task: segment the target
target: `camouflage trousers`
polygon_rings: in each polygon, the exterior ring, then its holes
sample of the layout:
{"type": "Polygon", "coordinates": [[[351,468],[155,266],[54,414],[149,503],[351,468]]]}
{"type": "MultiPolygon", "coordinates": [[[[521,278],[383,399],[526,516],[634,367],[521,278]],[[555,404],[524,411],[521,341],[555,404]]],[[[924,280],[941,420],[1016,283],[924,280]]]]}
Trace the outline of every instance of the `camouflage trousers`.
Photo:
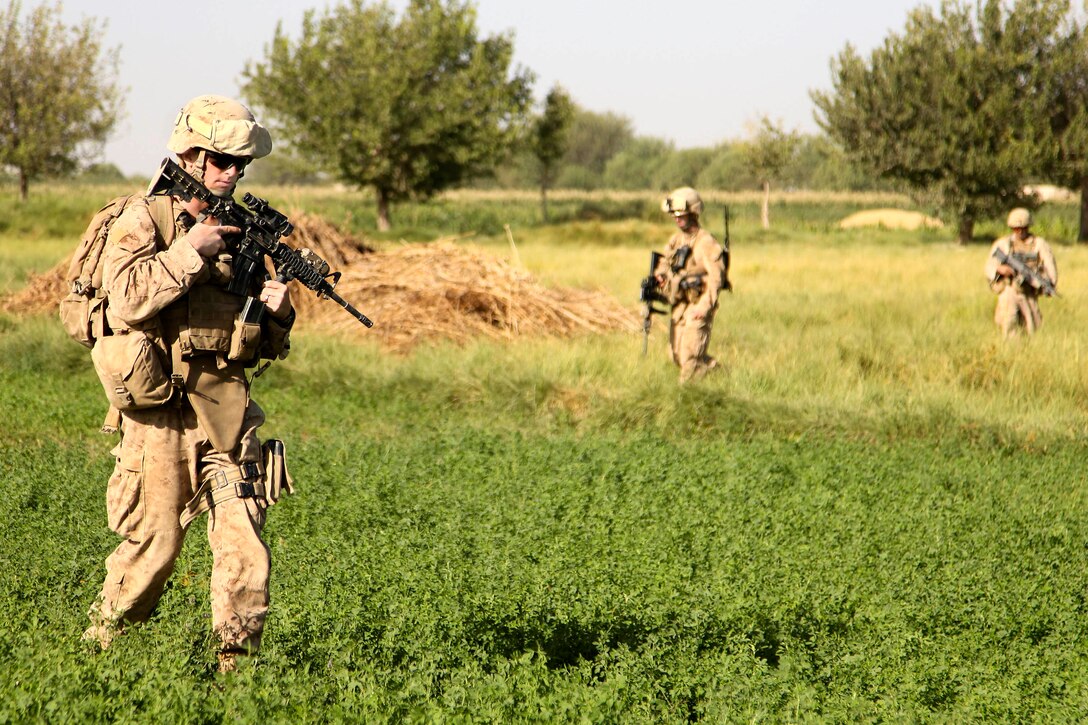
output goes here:
{"type": "Polygon", "coordinates": [[[672,312],[670,328],[670,353],[672,361],[680,367],[680,383],[700,378],[718,365],[718,361],[707,354],[716,310],[716,306],[701,320],[692,318],[693,305],[675,305],[672,312]]]}
{"type": "MultiPolygon", "coordinates": [[[[235,450],[227,454],[213,449],[191,406],[186,403],[123,413],[120,444],[113,450],[117,462],[107,488],[107,511],[110,528],[125,539],[106,560],[106,575],[101,592],[90,611],[94,636],[106,647],[112,632],[128,623],[149,619],[173,570],[186,533],[178,519],[202,481],[220,472],[261,457],[256,430],[264,421],[263,411],[252,401],[246,410],[241,441],[235,450]]],[[[218,504],[207,513],[207,533],[213,560],[210,587],[213,626],[225,649],[254,653],[259,646],[269,601],[270,552],[260,536],[265,520],[265,501],[255,498],[237,498],[218,504]]]]}
{"type": "Polygon", "coordinates": [[[1021,327],[1030,335],[1034,333],[1043,323],[1037,297],[1030,295],[1026,295],[1019,289],[1013,285],[1007,285],[998,295],[994,318],[995,322],[1006,337],[1015,336],[1021,327]]]}

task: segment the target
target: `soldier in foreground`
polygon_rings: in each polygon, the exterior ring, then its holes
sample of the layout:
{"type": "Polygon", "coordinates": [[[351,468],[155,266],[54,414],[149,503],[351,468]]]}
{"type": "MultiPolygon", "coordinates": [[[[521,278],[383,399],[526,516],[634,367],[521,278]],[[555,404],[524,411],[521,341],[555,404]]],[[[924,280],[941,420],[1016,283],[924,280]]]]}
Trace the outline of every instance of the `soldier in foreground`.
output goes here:
{"type": "Polygon", "coordinates": [[[1021,326],[1029,336],[1038,329],[1042,321],[1038,300],[1039,295],[1056,296],[1057,272],[1056,263],[1050,247],[1046,240],[1031,233],[1032,216],[1028,209],[1018,208],[1011,211],[1007,220],[1011,233],[994,241],[985,265],[984,273],[993,291],[998,295],[994,320],[1006,337],[1016,336],[1021,326]]]}
{"type": "MultiPolygon", "coordinates": [[[[265,414],[250,398],[245,368],[285,354],[294,314],[286,284],[260,276],[243,295],[227,293],[233,269],[227,243],[241,230],[201,216],[207,202],[165,194],[133,199],[110,227],[100,263],[106,302],[104,335],[93,344],[92,357],[111,401],[113,421],[119,428],[122,442],[114,449],[116,465],[106,491],[109,526],[124,540],[107,559],[105,584],[90,611],[91,625],[83,635],[106,648],[126,624],[149,619],[171,574],[189,524],[205,511],[213,564],[211,579],[212,625],[220,641],[219,670],[233,670],[238,656],[258,650],[269,602],[270,553],[261,536],[274,484],[287,478],[281,443],[269,440],[263,448],[256,434],[265,414]],[[244,294],[261,308],[259,317],[243,321],[244,294]]],[[[217,197],[230,197],[249,162],[271,153],[271,136],[242,104],[228,98],[208,95],[191,100],[179,113],[168,146],[184,169],[217,197]]]]}
{"type": "Polygon", "coordinates": [[[727,286],[725,249],[709,232],[700,227],[699,218],[703,210],[703,203],[698,193],[690,187],[681,187],[669,194],[662,203],[662,210],[674,217],[678,230],[669,240],[653,274],[662,298],[671,305],[670,326],[670,355],[674,363],[680,366],[680,383],[699,378],[718,366],[718,362],[707,353],[720,291],[727,286]]]}

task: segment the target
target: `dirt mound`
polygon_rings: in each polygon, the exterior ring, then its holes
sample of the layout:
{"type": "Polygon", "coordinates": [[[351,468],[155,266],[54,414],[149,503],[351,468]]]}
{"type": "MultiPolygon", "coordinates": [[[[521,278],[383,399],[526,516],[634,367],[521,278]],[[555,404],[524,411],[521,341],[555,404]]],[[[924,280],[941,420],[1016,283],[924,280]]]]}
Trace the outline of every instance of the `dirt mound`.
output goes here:
{"type": "MultiPolygon", "coordinates": [[[[295,212],[291,217],[296,229],[287,239],[294,248],[310,248],[343,274],[335,290],[376,323],[369,331],[332,301],[318,299],[312,292],[293,283],[292,297],[299,312],[297,327],[301,330],[345,331],[361,340],[376,339],[389,349],[406,350],[423,341],[444,339],[464,343],[476,336],[508,340],[524,335],[564,336],[584,332],[638,329],[634,315],[607,293],[545,287],[504,260],[447,239],[420,245],[405,245],[387,252],[376,252],[365,243],[345,235],[320,217],[295,212]]],[[[67,291],[64,281],[70,258],[32,279],[23,290],[0,300],[0,308],[14,313],[37,313],[53,311],[67,291]]]]}
{"type": "Polygon", "coordinates": [[[938,219],[916,212],[887,208],[860,211],[852,214],[840,221],[838,226],[843,229],[848,229],[864,227],[881,227],[889,229],[914,230],[921,228],[943,228],[944,224],[938,219]]]}

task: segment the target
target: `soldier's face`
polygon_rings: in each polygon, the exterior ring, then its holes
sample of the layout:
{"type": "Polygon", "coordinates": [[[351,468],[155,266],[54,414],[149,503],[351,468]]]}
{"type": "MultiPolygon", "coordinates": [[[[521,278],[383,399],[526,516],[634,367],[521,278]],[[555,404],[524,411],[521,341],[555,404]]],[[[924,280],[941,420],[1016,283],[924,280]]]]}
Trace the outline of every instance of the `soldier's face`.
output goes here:
{"type": "Polygon", "coordinates": [[[675,217],[676,224],[680,230],[685,231],[685,232],[691,229],[694,225],[695,216],[691,214],[682,214],[675,217]]]}
{"type": "Polygon", "coordinates": [[[233,191],[244,169],[245,163],[240,162],[236,163],[234,157],[225,156],[208,152],[205,157],[204,184],[212,193],[218,196],[229,196],[233,191]]]}

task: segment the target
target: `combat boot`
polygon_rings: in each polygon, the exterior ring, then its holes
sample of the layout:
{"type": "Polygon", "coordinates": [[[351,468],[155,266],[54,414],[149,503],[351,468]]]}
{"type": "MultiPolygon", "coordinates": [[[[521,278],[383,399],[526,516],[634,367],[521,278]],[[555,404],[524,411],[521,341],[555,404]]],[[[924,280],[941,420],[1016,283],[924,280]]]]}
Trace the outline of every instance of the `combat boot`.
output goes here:
{"type": "Polygon", "coordinates": [[[122,630],[114,626],[107,624],[92,624],[82,633],[81,640],[84,641],[97,642],[102,650],[106,650],[116,636],[122,633],[122,630]]]}

